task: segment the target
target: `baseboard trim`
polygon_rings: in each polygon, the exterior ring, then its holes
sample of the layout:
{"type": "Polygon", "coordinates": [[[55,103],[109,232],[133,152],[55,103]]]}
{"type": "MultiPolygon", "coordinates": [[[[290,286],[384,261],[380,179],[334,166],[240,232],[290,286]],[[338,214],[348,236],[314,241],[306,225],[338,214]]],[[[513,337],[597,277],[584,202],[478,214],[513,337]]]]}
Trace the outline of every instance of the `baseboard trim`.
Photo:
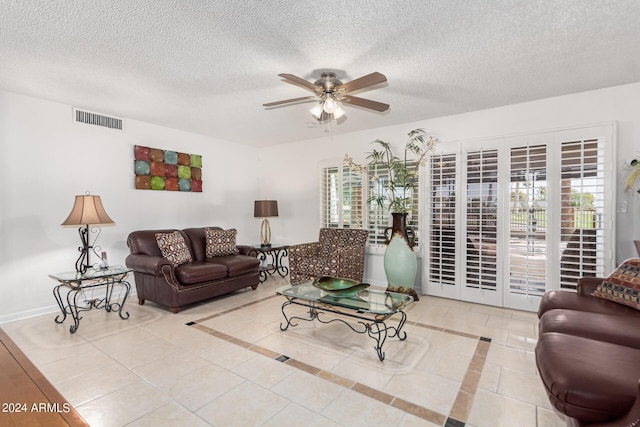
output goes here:
{"type": "MultiPolygon", "coordinates": [[[[48,306],[14,313],[0,316],[0,325],[11,322],[23,320],[44,315],[51,314],[60,313],[60,308],[56,305],[52,305],[48,306]]],[[[132,287],[131,291],[127,299],[127,302],[131,302],[132,298],[137,297],[137,293],[135,287],[132,287]]]]}
{"type": "Polygon", "coordinates": [[[57,312],[61,312],[57,305],[50,305],[52,306],[43,307],[35,309],[28,310],[0,316],[0,325],[7,323],[26,319],[40,316],[57,312]]]}

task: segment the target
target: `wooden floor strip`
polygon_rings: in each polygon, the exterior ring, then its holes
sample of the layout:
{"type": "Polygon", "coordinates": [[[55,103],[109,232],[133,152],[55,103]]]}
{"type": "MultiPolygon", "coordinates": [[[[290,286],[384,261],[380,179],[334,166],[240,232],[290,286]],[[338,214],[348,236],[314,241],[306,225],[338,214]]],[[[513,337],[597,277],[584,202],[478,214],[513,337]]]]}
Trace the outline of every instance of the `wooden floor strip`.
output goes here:
{"type": "Polygon", "coordinates": [[[89,425],[68,402],[53,386],[0,327],[0,405],[0,426],[68,426],[72,427],[89,425]]]}

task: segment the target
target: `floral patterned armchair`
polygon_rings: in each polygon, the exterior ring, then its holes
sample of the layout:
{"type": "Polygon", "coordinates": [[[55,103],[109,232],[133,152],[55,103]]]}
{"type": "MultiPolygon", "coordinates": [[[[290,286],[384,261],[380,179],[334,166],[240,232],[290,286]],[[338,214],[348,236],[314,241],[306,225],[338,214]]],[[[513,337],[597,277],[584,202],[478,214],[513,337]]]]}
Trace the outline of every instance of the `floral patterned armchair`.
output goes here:
{"type": "Polygon", "coordinates": [[[290,283],[294,285],[313,280],[321,276],[328,276],[351,279],[359,282],[363,281],[365,247],[368,234],[368,230],[356,229],[344,229],[322,228],[319,233],[319,242],[314,242],[294,245],[289,248],[290,283]]]}

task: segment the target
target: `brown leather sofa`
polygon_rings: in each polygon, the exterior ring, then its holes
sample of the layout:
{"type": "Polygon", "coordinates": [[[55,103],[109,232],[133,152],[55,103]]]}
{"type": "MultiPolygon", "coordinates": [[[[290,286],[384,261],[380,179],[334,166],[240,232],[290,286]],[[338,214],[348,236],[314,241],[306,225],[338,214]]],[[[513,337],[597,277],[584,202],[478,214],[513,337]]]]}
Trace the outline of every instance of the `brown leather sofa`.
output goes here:
{"type": "Polygon", "coordinates": [[[568,426],[591,426],[606,427],[640,425],[640,311],[629,306],[591,295],[606,278],[584,277],[577,281],[577,292],[561,291],[548,291],[543,297],[538,311],[539,321],[539,337],[535,352],[538,371],[551,403],[557,410],[566,415],[568,426]]]}
{"type": "MultiPolygon", "coordinates": [[[[144,304],[148,300],[167,307],[176,313],[184,306],[248,287],[256,289],[259,283],[259,260],[250,254],[252,246],[236,246],[238,254],[207,257],[206,246],[205,228],[189,228],[182,230],[147,230],[135,231],[129,234],[127,241],[130,252],[125,261],[126,266],[133,269],[139,304],[144,304]],[[192,260],[176,266],[168,259],[163,256],[156,237],[157,233],[168,234],[178,231],[183,237],[192,260]]],[[[219,227],[206,227],[215,230],[223,230],[219,227]]]]}

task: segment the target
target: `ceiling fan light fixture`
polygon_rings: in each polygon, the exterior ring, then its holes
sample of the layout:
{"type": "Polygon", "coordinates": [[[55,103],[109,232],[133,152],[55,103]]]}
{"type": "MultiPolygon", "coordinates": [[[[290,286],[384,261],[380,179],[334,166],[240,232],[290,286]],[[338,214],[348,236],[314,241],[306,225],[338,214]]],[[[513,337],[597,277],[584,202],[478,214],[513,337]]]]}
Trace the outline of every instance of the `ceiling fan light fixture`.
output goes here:
{"type": "Polygon", "coordinates": [[[314,106],[310,111],[313,115],[314,116],[319,119],[321,118],[323,111],[323,104],[324,103],[320,102],[315,105],[314,106]]]}
{"type": "Polygon", "coordinates": [[[335,112],[338,107],[338,105],[335,99],[331,96],[329,96],[325,101],[323,107],[323,109],[326,113],[331,114],[335,112]]]}
{"type": "Polygon", "coordinates": [[[345,112],[340,103],[337,103],[337,107],[334,112],[333,115],[334,119],[336,119],[336,120],[344,116],[345,112]]]}

